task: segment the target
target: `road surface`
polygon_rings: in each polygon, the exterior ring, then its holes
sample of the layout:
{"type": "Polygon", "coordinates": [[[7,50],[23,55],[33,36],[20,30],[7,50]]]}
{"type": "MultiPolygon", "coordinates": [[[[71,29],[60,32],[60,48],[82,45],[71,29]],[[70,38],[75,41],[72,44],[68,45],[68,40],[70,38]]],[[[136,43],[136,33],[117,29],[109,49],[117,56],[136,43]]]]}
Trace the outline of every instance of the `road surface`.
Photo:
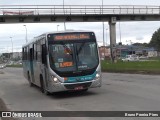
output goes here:
{"type": "MultiPolygon", "coordinates": [[[[103,83],[101,88],[88,89],[90,90],[85,93],[78,93],[64,92],[54,95],[47,96],[41,93],[37,87],[29,87],[27,80],[23,76],[21,68],[6,68],[2,70],[5,74],[0,74],[0,98],[2,98],[9,109],[15,111],[55,111],[160,111],[160,76],[156,75],[147,75],[129,74],[107,73],[103,73],[103,83]]],[[[79,120],[83,119],[87,120],[94,119],[96,120],[98,118],[75,118],[79,120]]],[[[152,118],[138,118],[141,120],[146,120],[146,119],[150,120],[152,118]]],[[[108,120],[113,120],[117,118],[107,118],[108,120]]],[[[124,120],[129,118],[118,118],[124,120]]],[[[135,120],[135,118],[130,118],[131,120],[135,120]]],[[[158,117],[153,119],[158,120],[158,117]]],[[[101,118],[102,119],[106,120],[106,118],[101,118]]],[[[66,117],[62,119],[67,119],[66,117]]]]}

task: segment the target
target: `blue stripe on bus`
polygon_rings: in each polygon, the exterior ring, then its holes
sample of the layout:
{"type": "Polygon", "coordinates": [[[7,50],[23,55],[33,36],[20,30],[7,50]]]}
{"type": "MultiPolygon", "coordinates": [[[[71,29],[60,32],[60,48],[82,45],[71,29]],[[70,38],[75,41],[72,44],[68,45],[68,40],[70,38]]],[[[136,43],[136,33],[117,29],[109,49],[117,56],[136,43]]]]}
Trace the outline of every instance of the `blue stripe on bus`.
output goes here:
{"type": "Polygon", "coordinates": [[[89,81],[93,80],[96,76],[96,72],[95,72],[91,75],[82,76],[74,77],[68,77],[67,80],[63,81],[66,83],[80,82],[89,81]]]}

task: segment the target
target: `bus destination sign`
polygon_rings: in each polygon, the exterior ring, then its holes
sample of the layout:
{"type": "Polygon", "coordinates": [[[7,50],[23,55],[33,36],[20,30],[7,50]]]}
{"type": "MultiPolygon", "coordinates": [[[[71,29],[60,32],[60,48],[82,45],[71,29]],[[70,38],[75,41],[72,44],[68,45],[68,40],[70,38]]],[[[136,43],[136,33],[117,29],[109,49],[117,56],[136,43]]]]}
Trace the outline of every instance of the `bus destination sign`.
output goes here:
{"type": "Polygon", "coordinates": [[[90,39],[90,35],[85,33],[80,33],[82,34],[66,34],[56,35],[54,36],[54,40],[79,40],[86,39],[90,39]]]}

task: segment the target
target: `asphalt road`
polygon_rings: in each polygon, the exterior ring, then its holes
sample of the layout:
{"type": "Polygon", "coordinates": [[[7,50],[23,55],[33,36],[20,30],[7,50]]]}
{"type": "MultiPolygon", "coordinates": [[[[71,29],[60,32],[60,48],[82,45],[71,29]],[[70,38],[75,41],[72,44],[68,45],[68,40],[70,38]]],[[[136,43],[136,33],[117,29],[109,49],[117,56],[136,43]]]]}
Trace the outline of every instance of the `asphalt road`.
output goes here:
{"type": "MultiPolygon", "coordinates": [[[[67,92],[63,92],[58,94],[47,96],[41,93],[37,87],[29,87],[27,80],[23,76],[21,68],[6,68],[0,70],[4,72],[4,74],[0,74],[0,98],[2,98],[9,109],[15,111],[55,111],[160,111],[160,76],[156,75],[149,75],[127,74],[107,73],[103,73],[103,83],[101,88],[88,89],[90,90],[85,93],[81,93],[73,92],[75,93],[67,92]]],[[[83,119],[87,120],[94,119],[96,120],[98,118],[75,118],[79,120],[83,119]]],[[[117,118],[100,118],[105,120],[107,119],[111,120],[115,120],[117,118]]],[[[142,120],[146,120],[146,119],[150,120],[152,118],[136,118],[142,120]]],[[[118,120],[128,120],[128,118],[118,118],[118,120]]],[[[135,118],[130,118],[131,120],[135,120],[135,118]]],[[[158,120],[158,117],[153,119],[158,120]]],[[[54,118],[57,120],[60,118],[54,118]]],[[[69,118],[71,120],[74,118],[69,118]]],[[[62,118],[65,120],[66,118],[62,118]]]]}

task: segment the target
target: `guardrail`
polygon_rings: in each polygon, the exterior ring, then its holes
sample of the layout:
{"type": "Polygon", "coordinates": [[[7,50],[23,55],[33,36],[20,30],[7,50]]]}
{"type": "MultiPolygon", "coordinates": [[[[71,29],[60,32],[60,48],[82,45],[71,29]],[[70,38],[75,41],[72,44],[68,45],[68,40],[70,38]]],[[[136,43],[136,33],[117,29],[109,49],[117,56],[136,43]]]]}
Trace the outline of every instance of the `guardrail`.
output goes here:
{"type": "Polygon", "coordinates": [[[122,15],[127,14],[160,14],[160,6],[148,6],[138,5],[134,6],[128,5],[120,5],[122,6],[117,5],[113,6],[114,5],[103,5],[105,6],[99,5],[64,5],[66,6],[60,5],[0,5],[0,15],[77,15],[88,14],[86,15],[95,14],[102,15],[106,14],[110,15],[111,14],[118,14],[122,15]]]}

